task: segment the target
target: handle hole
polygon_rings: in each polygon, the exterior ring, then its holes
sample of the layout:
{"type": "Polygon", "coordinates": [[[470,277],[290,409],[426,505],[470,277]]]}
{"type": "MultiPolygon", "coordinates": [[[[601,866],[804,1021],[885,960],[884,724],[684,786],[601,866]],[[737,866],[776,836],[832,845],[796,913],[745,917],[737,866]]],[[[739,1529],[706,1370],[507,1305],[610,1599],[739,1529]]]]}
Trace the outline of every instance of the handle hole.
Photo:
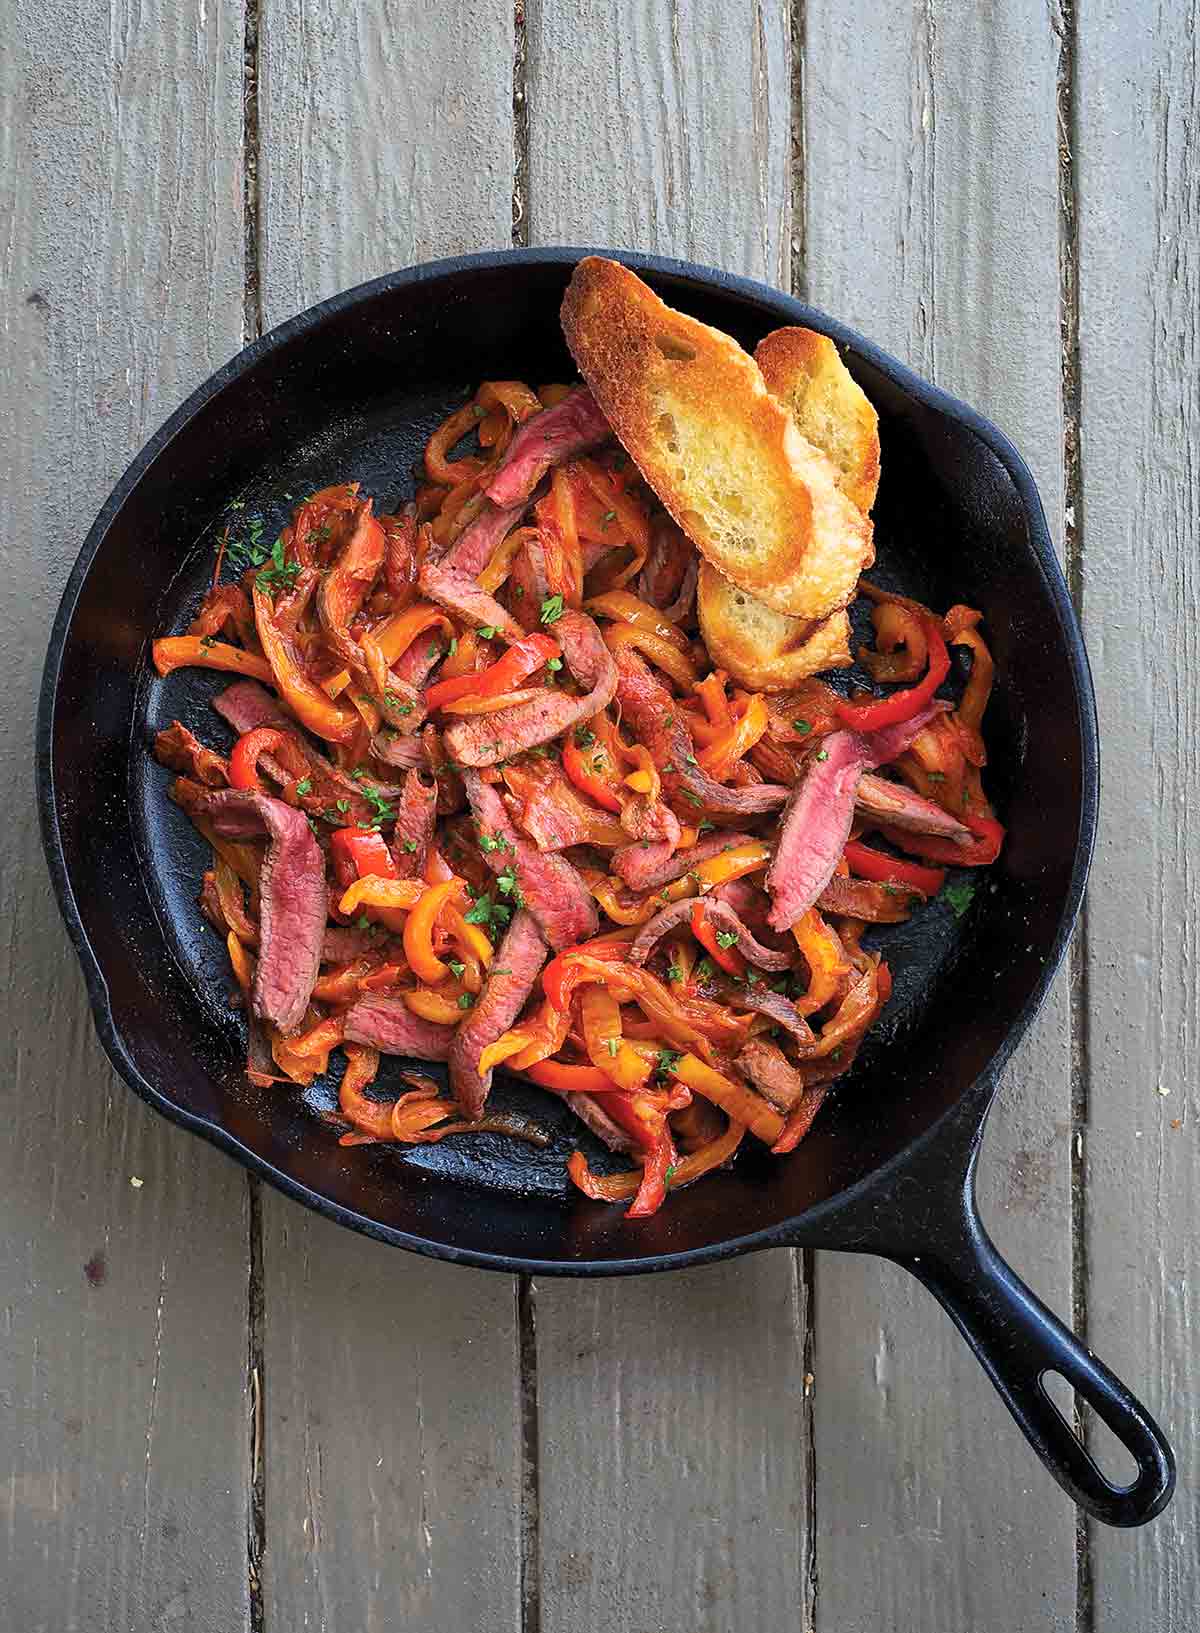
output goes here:
{"type": "Polygon", "coordinates": [[[1135,1456],[1113,1432],[1098,1414],[1090,1409],[1084,1397],[1075,1391],[1066,1377],[1057,1370],[1049,1369],[1040,1375],[1039,1382],[1043,1392],[1062,1418],[1065,1427],[1080,1443],[1105,1480],[1118,1489],[1128,1488],[1136,1482],[1139,1471],[1135,1456]],[[1076,1430],[1076,1408],[1084,1428],[1086,1440],[1076,1430]]]}

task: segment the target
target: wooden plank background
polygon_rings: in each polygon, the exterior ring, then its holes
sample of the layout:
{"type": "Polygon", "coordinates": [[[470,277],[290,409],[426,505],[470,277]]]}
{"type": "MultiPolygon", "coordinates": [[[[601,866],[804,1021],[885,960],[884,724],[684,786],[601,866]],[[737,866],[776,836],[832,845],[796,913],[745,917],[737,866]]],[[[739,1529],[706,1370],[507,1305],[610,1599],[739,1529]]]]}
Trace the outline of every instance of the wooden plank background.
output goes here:
{"type": "Polygon", "coordinates": [[[487,0],[470,8],[300,0],[89,6],[19,0],[0,64],[0,527],[11,589],[1,613],[17,703],[0,720],[11,811],[0,873],[12,1108],[0,1137],[0,1624],[32,1630],[285,1629],[795,1629],[825,1633],[944,1627],[1183,1633],[1197,1601],[1194,1335],[1197,1205],[1195,838],[1197,406],[1196,5],[998,1],[984,9],[923,0],[864,16],[849,0],[684,0],[668,9],[647,0],[487,0]],[[85,525],[134,450],[189,389],[260,327],[392,265],[510,242],[605,242],[697,258],[795,288],[994,416],[1030,459],[1086,621],[1107,753],[1102,838],[1083,942],[1005,1081],[981,1175],[988,1223],[1018,1267],[1164,1417],[1181,1453],[1181,1494],[1162,1521],[1132,1535],[1078,1525],[928,1295],[872,1261],[778,1253],[662,1280],[533,1286],[411,1259],[335,1230],[151,1118],[104,1067],[39,858],[29,755],[45,631],[85,525]]]}

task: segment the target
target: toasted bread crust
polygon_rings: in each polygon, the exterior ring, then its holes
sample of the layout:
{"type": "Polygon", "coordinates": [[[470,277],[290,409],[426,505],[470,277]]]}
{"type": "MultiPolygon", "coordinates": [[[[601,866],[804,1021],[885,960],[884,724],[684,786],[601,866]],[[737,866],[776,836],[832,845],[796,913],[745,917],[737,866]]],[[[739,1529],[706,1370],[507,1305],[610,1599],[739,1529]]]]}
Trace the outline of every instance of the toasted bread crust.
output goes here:
{"type": "Polygon", "coordinates": [[[755,348],[755,360],[770,391],[787,407],[801,434],[825,453],[839,469],[839,487],[864,514],[869,512],[876,496],[880,474],[880,450],[877,412],[847,369],[832,339],[802,327],[786,327],[772,332],[755,348]]]}
{"type": "Polygon", "coordinates": [[[737,681],[759,691],[776,692],[788,690],[806,678],[829,669],[847,667],[853,662],[849,647],[850,624],[847,613],[840,609],[815,625],[780,614],[729,581],[706,561],[701,562],[697,590],[697,608],[702,638],[714,665],[728,671],[737,681]]]}
{"type": "Polygon", "coordinates": [[[714,566],[777,610],[811,623],[824,618],[851,600],[861,571],[873,558],[870,523],[839,489],[833,463],[798,432],[787,411],[770,393],[752,359],[731,338],[666,306],[636,275],[616,263],[591,256],[577,266],[562,306],[562,326],[576,363],[621,442],[669,512],[714,566]]]}

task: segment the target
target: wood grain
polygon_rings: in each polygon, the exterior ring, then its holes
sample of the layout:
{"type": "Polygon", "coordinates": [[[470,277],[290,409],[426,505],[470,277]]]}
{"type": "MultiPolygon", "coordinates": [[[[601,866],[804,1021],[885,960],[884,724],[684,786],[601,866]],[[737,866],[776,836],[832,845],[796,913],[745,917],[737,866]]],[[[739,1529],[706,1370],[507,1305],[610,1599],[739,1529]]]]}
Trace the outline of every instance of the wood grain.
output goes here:
{"type": "Polygon", "coordinates": [[[513,8],[496,0],[469,5],[415,6],[383,0],[348,7],[335,0],[263,0],[260,12],[260,155],[261,289],[267,326],[333,293],[416,260],[509,244],[511,228],[513,8]]]}
{"type": "MultiPolygon", "coordinates": [[[[536,1289],[541,1486],[541,1624],[547,1633],[593,1627],[716,1630],[804,1626],[808,1559],[803,1299],[794,1255],[778,1251],[690,1274],[590,1285],[544,1281],[536,1289]]],[[[663,9],[649,4],[587,5],[581,18],[551,6],[528,7],[530,241],[610,243],[690,257],[785,283],[789,234],[788,38],[784,7],[712,4],[663,9]]]]}
{"type": "MultiPolygon", "coordinates": [[[[809,297],[994,418],[1031,461],[1055,538],[1063,516],[1056,121],[1057,38],[1047,8],[1022,0],[980,8],[931,3],[889,10],[864,30],[859,8],[842,0],[808,0],[805,37],[806,277],[809,297]]],[[[1074,1628],[1073,1510],[1029,1451],[956,1333],[905,1274],[875,1262],[818,1258],[815,1382],[818,1628],[850,1633],[883,1627],[1074,1628]]],[[[981,1203],[999,1246],[1053,1308],[1069,1319],[1071,1307],[1069,1019],[1063,977],[1006,1076],[985,1145],[981,1203]]]]}
{"type": "Polygon", "coordinates": [[[7,1110],[0,1138],[0,1622],[25,1633],[247,1627],[246,1181],[236,1166],[153,1116],[110,1072],[94,1038],[77,967],[53,905],[35,826],[32,725],[48,626],[87,525],[130,457],[182,397],[241,344],[241,10],[234,4],[197,15],[158,0],[47,8],[21,0],[6,9],[0,74],[0,510],[6,591],[0,610],[9,702],[0,719],[6,822],[1,878],[3,1032],[8,1048],[7,1110]]]}
{"type": "Polygon", "coordinates": [[[1081,9],[1077,50],[1081,396],[1085,623],[1098,695],[1105,775],[1099,845],[1089,895],[1088,999],[1091,1096],[1085,1147],[1090,1342],[1146,1401],[1174,1443],[1179,1462],[1178,1495],[1164,1517],[1133,1534],[1095,1528],[1090,1539],[1097,1633],[1152,1633],[1193,1624],[1199,1595],[1200,1421],[1196,1387],[1196,1327],[1200,1289],[1200,1168],[1196,1061],[1200,1046],[1200,935],[1196,913],[1200,852],[1194,815],[1200,791],[1198,758],[1200,434],[1200,162],[1195,143],[1200,117],[1196,4],[1151,8],[1109,0],[1081,9]]]}
{"type": "MultiPolygon", "coordinates": [[[[521,1451],[515,1290],[511,1279],[428,1263],[359,1239],[270,1193],[263,1194],[266,1551],[264,1577],[266,1627],[507,1633],[519,1622],[521,1451]]],[[[371,4],[357,8],[268,0],[260,18],[262,223],[260,293],[266,323],[395,266],[510,239],[512,163],[512,10],[497,0],[469,9],[371,4]]]]}

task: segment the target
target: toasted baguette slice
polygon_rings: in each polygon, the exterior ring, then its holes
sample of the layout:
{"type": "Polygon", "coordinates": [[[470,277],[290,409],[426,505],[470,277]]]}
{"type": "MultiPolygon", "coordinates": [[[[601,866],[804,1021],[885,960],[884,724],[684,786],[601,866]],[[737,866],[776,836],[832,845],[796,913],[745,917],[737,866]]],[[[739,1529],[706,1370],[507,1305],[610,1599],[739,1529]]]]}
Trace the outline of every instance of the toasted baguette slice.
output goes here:
{"type": "Polygon", "coordinates": [[[774,330],[756,347],[755,359],[770,392],[786,406],[802,436],[826,454],[838,470],[841,490],[866,515],[876,498],[880,474],[880,450],[877,412],[847,369],[832,339],[799,326],[774,330]]]}
{"type": "Polygon", "coordinates": [[[697,588],[697,607],[701,634],[713,665],[725,669],[739,682],[756,690],[775,692],[788,690],[807,677],[832,668],[846,668],[853,662],[849,648],[850,622],[843,609],[814,624],[781,614],[739,588],[705,561],[701,562],[697,588]]]}
{"type": "Polygon", "coordinates": [[[562,304],[562,326],[576,363],[618,437],[666,508],[713,565],[780,612],[815,623],[851,600],[861,570],[873,560],[870,523],[839,489],[834,465],[799,433],[786,410],[769,392],[755,363],[730,337],[666,306],[634,273],[611,261],[591,256],[578,264],[562,304]]]}

